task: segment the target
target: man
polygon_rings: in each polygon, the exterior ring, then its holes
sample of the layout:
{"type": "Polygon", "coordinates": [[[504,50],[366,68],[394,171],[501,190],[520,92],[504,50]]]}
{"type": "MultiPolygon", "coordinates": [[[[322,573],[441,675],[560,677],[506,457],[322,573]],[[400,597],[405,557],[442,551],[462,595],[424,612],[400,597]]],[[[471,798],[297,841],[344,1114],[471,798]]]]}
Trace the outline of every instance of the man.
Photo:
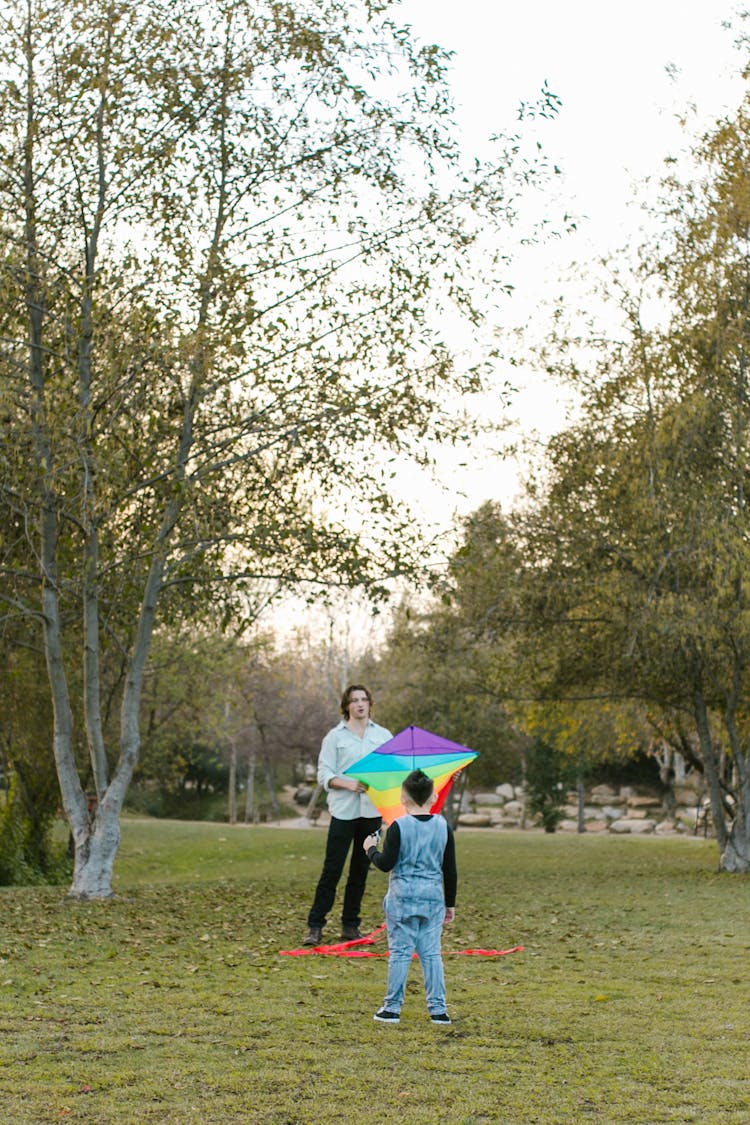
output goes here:
{"type": "Polygon", "coordinates": [[[352,854],[343,898],[341,941],[355,940],[360,937],[360,911],[370,862],[362,849],[365,838],[380,828],[381,818],[366,793],[366,786],[358,780],[344,775],[344,771],[392,737],[391,732],[371,720],[372,696],[363,685],[350,685],[343,693],[341,701],[342,721],[324,737],[318,763],[318,783],[326,790],[330,819],[323,868],[308,917],[308,929],[303,945],[320,945],[327,916],[334,903],[337,887],[351,846],[352,854]]]}

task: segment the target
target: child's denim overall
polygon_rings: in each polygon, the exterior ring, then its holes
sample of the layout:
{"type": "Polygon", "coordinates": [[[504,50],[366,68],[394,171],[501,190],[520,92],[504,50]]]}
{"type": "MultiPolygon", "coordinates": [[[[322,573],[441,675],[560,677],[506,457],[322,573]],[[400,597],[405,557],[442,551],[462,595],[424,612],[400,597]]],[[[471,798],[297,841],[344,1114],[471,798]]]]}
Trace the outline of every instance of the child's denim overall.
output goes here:
{"type": "Polygon", "coordinates": [[[441,948],[441,938],[445,912],[442,866],[447,837],[447,824],[442,816],[434,815],[423,822],[410,814],[398,818],[400,845],[399,858],[391,873],[388,891],[384,903],[389,949],[389,964],[384,1008],[399,1013],[403,1005],[406,980],[413,953],[417,953],[422,968],[428,1013],[434,1014],[446,1011],[446,1000],[441,948]]]}

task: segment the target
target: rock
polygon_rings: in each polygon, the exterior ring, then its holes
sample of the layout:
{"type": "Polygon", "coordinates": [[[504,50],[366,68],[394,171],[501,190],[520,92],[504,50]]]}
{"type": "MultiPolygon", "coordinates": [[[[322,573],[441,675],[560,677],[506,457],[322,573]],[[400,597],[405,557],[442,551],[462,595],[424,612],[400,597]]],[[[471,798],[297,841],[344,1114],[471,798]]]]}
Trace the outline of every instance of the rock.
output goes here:
{"type": "Polygon", "coordinates": [[[565,818],[558,823],[558,831],[569,832],[578,832],[578,824],[577,819],[565,818]]]}
{"type": "Polygon", "coordinates": [[[458,819],[458,824],[468,827],[489,827],[491,823],[491,818],[489,813],[462,813],[458,819]]]}
{"type": "Polygon", "coordinates": [[[636,819],[625,817],[613,822],[609,827],[609,831],[616,834],[646,834],[654,832],[656,821],[649,819],[636,819]]]}
{"type": "Polygon", "coordinates": [[[594,786],[591,791],[591,796],[592,802],[595,797],[603,797],[611,801],[616,795],[614,790],[608,784],[599,784],[601,785],[594,786]]]}
{"type": "Polygon", "coordinates": [[[508,783],[504,783],[496,787],[495,792],[497,796],[501,797],[504,801],[513,800],[516,794],[513,786],[508,783]]]}
{"type": "Polygon", "coordinates": [[[504,802],[502,797],[495,793],[476,793],[473,797],[474,804],[478,806],[501,806],[504,802]]]}
{"type": "Polygon", "coordinates": [[[675,800],[678,805],[684,805],[689,806],[698,804],[700,799],[696,790],[691,788],[679,787],[674,790],[675,800]]]}
{"type": "Polygon", "coordinates": [[[649,834],[654,832],[657,822],[652,819],[643,819],[639,820],[631,821],[631,834],[649,834]]]}
{"type": "Polygon", "coordinates": [[[625,798],[612,794],[610,797],[592,792],[588,799],[590,804],[596,806],[602,806],[621,805],[625,803],[625,798]]]}
{"type": "Polygon", "coordinates": [[[523,815],[524,811],[524,805],[522,801],[513,800],[506,803],[503,808],[504,813],[509,816],[516,816],[520,819],[523,815]]]}
{"type": "Polygon", "coordinates": [[[607,821],[604,819],[597,819],[593,820],[587,820],[585,823],[585,828],[587,833],[599,833],[608,831],[609,826],[607,821]]]}
{"type": "Polygon", "coordinates": [[[624,810],[622,807],[612,805],[608,806],[603,806],[602,811],[604,817],[610,820],[616,820],[622,818],[624,815],[624,810]]]}
{"type": "Polygon", "coordinates": [[[644,796],[632,796],[627,799],[627,805],[629,809],[641,809],[658,808],[662,806],[662,802],[660,798],[644,796]]]}

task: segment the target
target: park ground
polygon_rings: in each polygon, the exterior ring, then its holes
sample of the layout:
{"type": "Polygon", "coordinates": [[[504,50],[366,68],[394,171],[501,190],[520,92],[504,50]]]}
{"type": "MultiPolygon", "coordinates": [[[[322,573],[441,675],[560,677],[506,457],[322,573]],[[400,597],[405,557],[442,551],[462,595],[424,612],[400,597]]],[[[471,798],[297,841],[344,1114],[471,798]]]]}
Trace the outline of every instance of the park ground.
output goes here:
{"type": "MultiPolygon", "coordinates": [[[[750,879],[718,873],[715,841],[698,839],[611,838],[461,830],[457,836],[460,879],[457,920],[444,939],[452,1027],[434,1027],[426,1019],[419,971],[415,965],[400,1026],[376,1025],[371,1018],[383,996],[386,960],[281,956],[299,944],[322,855],[324,832],[319,828],[229,827],[225,825],[125,820],[114,901],[74,904],[60,888],[6,888],[0,891],[0,1119],[4,1125],[70,1122],[98,1125],[341,1125],[378,1122],[525,1125],[663,1125],[748,1125],[750,1111],[750,879]],[[453,955],[464,948],[504,949],[517,945],[524,951],[493,958],[453,955]]],[[[373,871],[366,899],[366,927],[379,925],[385,877],[373,871]]]]}

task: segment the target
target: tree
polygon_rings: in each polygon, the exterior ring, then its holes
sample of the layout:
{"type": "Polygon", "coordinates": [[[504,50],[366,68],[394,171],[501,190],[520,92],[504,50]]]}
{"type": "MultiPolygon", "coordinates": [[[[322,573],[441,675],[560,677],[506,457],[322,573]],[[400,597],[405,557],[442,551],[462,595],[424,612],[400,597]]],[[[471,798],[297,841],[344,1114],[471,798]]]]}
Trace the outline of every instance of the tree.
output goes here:
{"type": "Polygon", "coordinates": [[[470,767],[469,784],[497,784],[499,780],[521,781],[524,740],[513,709],[513,678],[520,668],[517,648],[524,648],[519,632],[508,627],[518,612],[518,586],[521,570],[509,525],[496,505],[487,504],[462,522],[463,540],[454,552],[444,573],[436,582],[432,598],[422,606],[405,600],[394,620],[384,653],[378,658],[374,674],[383,684],[383,717],[393,729],[413,723],[433,729],[480,751],[480,758],[470,767]]]}
{"type": "Polygon", "coordinates": [[[532,816],[536,816],[547,834],[554,833],[565,816],[566,791],[571,781],[570,762],[550,744],[537,736],[532,741],[526,757],[526,775],[527,807],[532,816]]]}
{"type": "Polygon", "coordinates": [[[209,620],[189,628],[157,630],[153,639],[145,675],[141,711],[142,746],[135,778],[142,787],[137,799],[149,802],[151,809],[188,817],[189,804],[199,803],[207,787],[226,792],[228,780],[227,752],[230,742],[226,711],[238,660],[238,641],[219,632],[218,626],[209,620]],[[153,789],[158,793],[158,803],[153,800],[153,789]]]}
{"type": "Polygon", "coordinates": [[[689,716],[695,736],[696,753],[706,777],[722,870],[750,872],[750,730],[746,718],[750,696],[750,618],[746,576],[748,563],[747,484],[748,399],[746,377],[750,300],[750,198],[746,178],[750,159],[750,103],[746,100],[733,118],[719,123],[694,152],[702,174],[687,186],[672,180],[665,210],[670,222],[668,237],[637,266],[632,282],[623,288],[623,340],[601,339],[588,341],[588,365],[571,363],[568,370],[585,392],[581,422],[551,442],[548,483],[536,509],[531,544],[546,577],[548,615],[566,644],[553,676],[556,691],[640,700],[667,716],[689,716]],[[656,283],[669,314],[662,326],[646,332],[640,316],[639,291],[656,283]]]}
{"type": "Polygon", "coordinates": [[[299,766],[317,759],[323,735],[330,726],[331,709],[324,679],[320,674],[314,654],[294,645],[279,651],[273,643],[245,646],[240,652],[228,700],[229,727],[234,756],[240,765],[245,754],[247,783],[244,822],[259,819],[255,782],[256,768],[260,766],[272,816],[278,816],[279,806],[276,792],[280,778],[295,779],[299,766]]]}
{"type": "MultiPolygon", "coordinates": [[[[197,615],[206,605],[255,615],[259,578],[272,584],[376,583],[405,566],[408,521],[390,509],[386,470],[366,454],[380,446],[398,453],[415,437],[454,437],[459,427],[444,409],[447,394],[478,386],[479,372],[454,369],[435,325],[449,304],[476,320],[477,268],[465,285],[461,265],[481,232],[512,217],[515,196],[533,174],[512,137],[496,165],[464,174],[449,134],[444,52],[416,45],[389,17],[390,3],[326,1],[304,10],[292,3],[95,0],[18,0],[2,19],[0,54],[5,77],[0,98],[0,210],[3,272],[0,497],[16,531],[3,547],[1,596],[9,614],[30,615],[42,629],[54,719],[53,746],[64,808],[75,842],[74,896],[107,897],[119,840],[119,814],[138,758],[143,680],[155,624],[197,615]],[[91,813],[75,758],[70,668],[80,651],[84,723],[97,802],[91,813]],[[327,515],[326,503],[345,495],[369,500],[368,536],[327,515]],[[119,719],[108,724],[103,698],[119,701],[119,719]]],[[[545,92],[542,112],[554,113],[555,99],[545,92]]]]}

